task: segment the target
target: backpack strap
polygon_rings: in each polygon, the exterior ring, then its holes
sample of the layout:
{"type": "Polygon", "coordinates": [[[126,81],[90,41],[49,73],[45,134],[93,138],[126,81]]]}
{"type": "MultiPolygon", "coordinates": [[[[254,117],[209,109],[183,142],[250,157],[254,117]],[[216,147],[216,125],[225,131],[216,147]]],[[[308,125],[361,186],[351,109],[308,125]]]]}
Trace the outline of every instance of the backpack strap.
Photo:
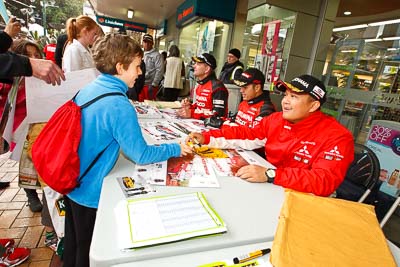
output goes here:
{"type": "MultiPolygon", "coordinates": [[[[83,109],[89,106],[100,99],[108,96],[117,95],[126,96],[126,94],[119,92],[113,92],[109,93],[106,93],[98,96],[86,103],[80,106],[81,109],[83,109]]],[[[75,95],[73,99],[75,99],[76,95],[75,95]]]]}
{"type": "Polygon", "coordinates": [[[83,178],[91,169],[101,156],[105,151],[111,144],[113,142],[110,142],[96,157],[91,163],[81,176],[78,178],[77,183],[77,187],[79,187],[80,183],[83,178]]]}
{"type": "MultiPolygon", "coordinates": [[[[84,176],[88,173],[101,156],[105,151],[111,144],[113,142],[110,142],[95,158],[88,167],[78,179],[78,183],[77,187],[79,187],[79,185],[84,176]]],[[[95,98],[84,104],[79,107],[82,109],[83,109],[89,106],[100,99],[108,96],[117,95],[126,96],[126,95],[120,92],[113,92],[109,93],[106,93],[95,98]]],[[[74,100],[77,94],[76,94],[73,99],[74,100]]]]}

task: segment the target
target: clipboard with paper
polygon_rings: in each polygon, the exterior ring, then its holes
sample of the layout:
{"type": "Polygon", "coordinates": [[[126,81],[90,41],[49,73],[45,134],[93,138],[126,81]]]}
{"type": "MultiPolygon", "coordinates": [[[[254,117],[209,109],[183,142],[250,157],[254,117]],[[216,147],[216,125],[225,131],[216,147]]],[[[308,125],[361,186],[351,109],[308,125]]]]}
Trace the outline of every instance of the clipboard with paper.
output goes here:
{"type": "Polygon", "coordinates": [[[227,228],[223,220],[208,203],[203,193],[199,192],[185,194],[164,196],[155,196],[150,198],[130,199],[119,203],[115,210],[118,224],[119,248],[123,250],[143,247],[184,240],[201,236],[212,235],[226,232],[227,228]]]}

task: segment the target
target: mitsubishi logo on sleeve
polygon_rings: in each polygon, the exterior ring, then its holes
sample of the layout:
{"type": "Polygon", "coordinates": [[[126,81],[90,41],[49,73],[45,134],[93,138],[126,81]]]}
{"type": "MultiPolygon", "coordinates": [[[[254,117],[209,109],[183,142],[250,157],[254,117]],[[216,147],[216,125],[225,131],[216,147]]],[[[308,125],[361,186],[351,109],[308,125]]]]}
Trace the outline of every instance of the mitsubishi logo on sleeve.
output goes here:
{"type": "Polygon", "coordinates": [[[327,152],[324,152],[325,156],[325,159],[330,160],[334,160],[339,161],[343,159],[344,158],[341,154],[339,150],[338,146],[335,146],[334,148],[327,152]]]}

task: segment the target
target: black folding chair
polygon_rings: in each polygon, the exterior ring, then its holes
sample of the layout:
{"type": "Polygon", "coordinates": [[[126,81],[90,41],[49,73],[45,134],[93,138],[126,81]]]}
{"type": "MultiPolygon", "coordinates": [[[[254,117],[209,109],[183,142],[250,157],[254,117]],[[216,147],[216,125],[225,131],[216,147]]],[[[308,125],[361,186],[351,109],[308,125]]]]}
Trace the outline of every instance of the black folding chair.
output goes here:
{"type": "MultiPolygon", "coordinates": [[[[361,144],[355,143],[355,153],[353,161],[349,167],[344,180],[341,184],[336,191],[336,198],[339,198],[353,201],[364,202],[373,190],[377,190],[376,186],[379,179],[380,171],[380,164],[378,159],[374,152],[366,146],[361,144]]],[[[372,203],[374,200],[369,199],[368,203],[372,203]]]]}

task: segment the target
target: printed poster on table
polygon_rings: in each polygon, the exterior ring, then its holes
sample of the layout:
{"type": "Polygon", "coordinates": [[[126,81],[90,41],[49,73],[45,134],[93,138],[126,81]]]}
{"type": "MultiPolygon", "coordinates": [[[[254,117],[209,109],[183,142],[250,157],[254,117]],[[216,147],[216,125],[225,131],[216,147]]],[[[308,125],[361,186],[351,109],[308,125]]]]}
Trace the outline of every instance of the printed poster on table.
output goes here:
{"type": "MultiPolygon", "coordinates": [[[[229,150],[211,149],[208,151],[204,150],[196,154],[183,157],[171,158],[167,161],[145,165],[136,165],[132,175],[134,179],[142,184],[175,186],[188,187],[219,187],[217,176],[235,176],[237,170],[244,166],[257,163],[257,161],[249,155],[246,151],[230,149],[229,150]]],[[[206,149],[206,146],[201,147],[206,149]]]]}
{"type": "Polygon", "coordinates": [[[379,179],[383,182],[379,190],[396,198],[400,193],[400,124],[394,122],[376,121],[372,124],[366,145],[374,151],[379,160],[381,168],[379,179]]]}

